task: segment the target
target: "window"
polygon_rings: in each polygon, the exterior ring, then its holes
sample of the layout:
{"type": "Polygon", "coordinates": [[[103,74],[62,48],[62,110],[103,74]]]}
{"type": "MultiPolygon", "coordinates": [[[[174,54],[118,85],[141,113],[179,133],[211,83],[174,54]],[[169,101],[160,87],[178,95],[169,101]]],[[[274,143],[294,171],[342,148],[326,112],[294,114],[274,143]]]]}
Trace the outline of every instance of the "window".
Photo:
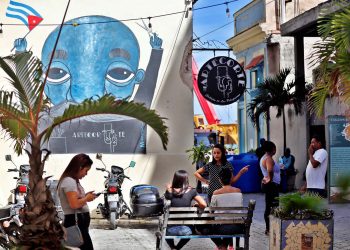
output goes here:
{"type": "Polygon", "coordinates": [[[264,70],[264,66],[263,62],[261,63],[255,67],[251,69],[251,84],[252,88],[256,88],[258,85],[264,81],[264,76],[263,72],[264,70]]]}

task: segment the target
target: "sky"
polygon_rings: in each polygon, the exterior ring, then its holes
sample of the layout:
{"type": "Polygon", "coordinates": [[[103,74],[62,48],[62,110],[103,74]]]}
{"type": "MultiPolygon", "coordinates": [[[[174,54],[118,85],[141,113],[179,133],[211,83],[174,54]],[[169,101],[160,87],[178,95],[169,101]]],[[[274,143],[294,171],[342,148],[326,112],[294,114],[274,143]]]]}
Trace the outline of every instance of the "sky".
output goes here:
{"type": "MultiPolygon", "coordinates": [[[[248,4],[252,0],[239,0],[231,2],[233,0],[198,0],[194,6],[193,17],[193,39],[199,38],[199,42],[194,42],[193,47],[195,48],[200,46],[210,48],[228,48],[226,42],[226,41],[234,35],[234,29],[233,14],[243,7],[248,4]],[[195,9],[213,5],[225,3],[228,2],[228,7],[230,11],[230,17],[227,17],[226,12],[226,6],[225,4],[214,7],[197,10],[195,9]]],[[[220,120],[220,124],[237,123],[237,106],[235,102],[233,104],[224,106],[214,105],[216,114],[220,120]]],[[[193,50],[193,55],[197,63],[199,70],[205,62],[214,57],[214,51],[197,51],[193,50]]],[[[198,102],[196,95],[194,93],[194,114],[204,114],[198,102]]],[[[231,50],[230,54],[226,51],[216,51],[215,56],[229,56],[234,59],[235,57],[231,50]]]]}

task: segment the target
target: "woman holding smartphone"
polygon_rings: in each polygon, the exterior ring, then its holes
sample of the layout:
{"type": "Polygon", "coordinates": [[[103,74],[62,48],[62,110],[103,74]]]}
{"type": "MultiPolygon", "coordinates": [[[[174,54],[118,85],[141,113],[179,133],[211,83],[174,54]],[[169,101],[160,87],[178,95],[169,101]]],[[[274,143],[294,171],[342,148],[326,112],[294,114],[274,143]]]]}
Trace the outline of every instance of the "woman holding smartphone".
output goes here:
{"type": "Polygon", "coordinates": [[[72,226],[76,223],[75,218],[75,214],[77,214],[78,222],[78,226],[81,232],[84,242],[80,249],[87,250],[93,250],[93,245],[89,233],[90,218],[89,209],[87,202],[93,201],[97,196],[93,191],[85,193],[84,189],[80,184],[79,180],[85,177],[91,168],[93,162],[88,155],[84,154],[78,154],[73,157],[70,162],[61,176],[59,180],[58,187],[58,193],[64,215],[64,221],[63,226],[67,228],[68,227],[72,226]]]}

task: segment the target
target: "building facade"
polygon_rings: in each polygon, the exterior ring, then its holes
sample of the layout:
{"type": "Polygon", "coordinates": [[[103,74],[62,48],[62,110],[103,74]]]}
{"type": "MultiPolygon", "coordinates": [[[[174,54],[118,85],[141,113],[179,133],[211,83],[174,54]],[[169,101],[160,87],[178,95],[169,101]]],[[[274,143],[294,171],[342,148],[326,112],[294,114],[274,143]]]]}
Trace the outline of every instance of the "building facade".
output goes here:
{"type": "MultiPolygon", "coordinates": [[[[287,81],[292,81],[294,72],[294,55],[295,45],[293,37],[281,37],[280,24],[308,10],[322,1],[317,0],[311,1],[276,1],[254,0],[234,14],[235,32],[234,36],[227,40],[227,43],[234,52],[238,61],[245,67],[247,78],[247,91],[241,98],[238,103],[239,147],[240,153],[252,151],[258,147],[260,137],[276,142],[277,150],[276,156],[281,155],[283,150],[283,138],[282,119],[276,119],[276,110],[271,108],[270,113],[271,120],[268,123],[262,116],[259,121],[260,131],[254,126],[247,115],[247,106],[257,93],[255,88],[259,83],[263,82],[266,77],[275,75],[280,69],[287,68],[292,68],[292,73],[290,77],[287,81]]],[[[300,168],[304,167],[306,154],[307,144],[305,140],[307,133],[306,129],[307,125],[307,114],[306,110],[301,116],[296,116],[291,108],[286,106],[287,141],[287,147],[291,148],[292,154],[296,156],[296,168],[300,168]],[[300,135],[292,137],[296,134],[300,135]]],[[[310,51],[315,39],[305,40],[304,47],[307,54],[310,51]]],[[[305,68],[306,82],[312,82],[312,69],[307,67],[305,68]]],[[[305,65],[309,65],[307,61],[305,65]]]]}

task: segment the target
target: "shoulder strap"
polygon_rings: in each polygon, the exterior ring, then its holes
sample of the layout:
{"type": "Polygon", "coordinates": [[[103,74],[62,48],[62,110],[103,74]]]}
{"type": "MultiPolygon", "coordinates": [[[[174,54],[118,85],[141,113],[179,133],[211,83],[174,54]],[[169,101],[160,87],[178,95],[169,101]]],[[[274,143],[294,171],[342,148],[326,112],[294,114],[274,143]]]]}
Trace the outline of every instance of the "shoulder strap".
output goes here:
{"type": "MultiPolygon", "coordinates": [[[[74,209],[75,219],[75,225],[78,225],[78,218],[77,213],[77,209],[74,209]]],[[[80,189],[78,185],[78,181],[76,182],[77,184],[77,191],[80,192],[80,189]]]]}

